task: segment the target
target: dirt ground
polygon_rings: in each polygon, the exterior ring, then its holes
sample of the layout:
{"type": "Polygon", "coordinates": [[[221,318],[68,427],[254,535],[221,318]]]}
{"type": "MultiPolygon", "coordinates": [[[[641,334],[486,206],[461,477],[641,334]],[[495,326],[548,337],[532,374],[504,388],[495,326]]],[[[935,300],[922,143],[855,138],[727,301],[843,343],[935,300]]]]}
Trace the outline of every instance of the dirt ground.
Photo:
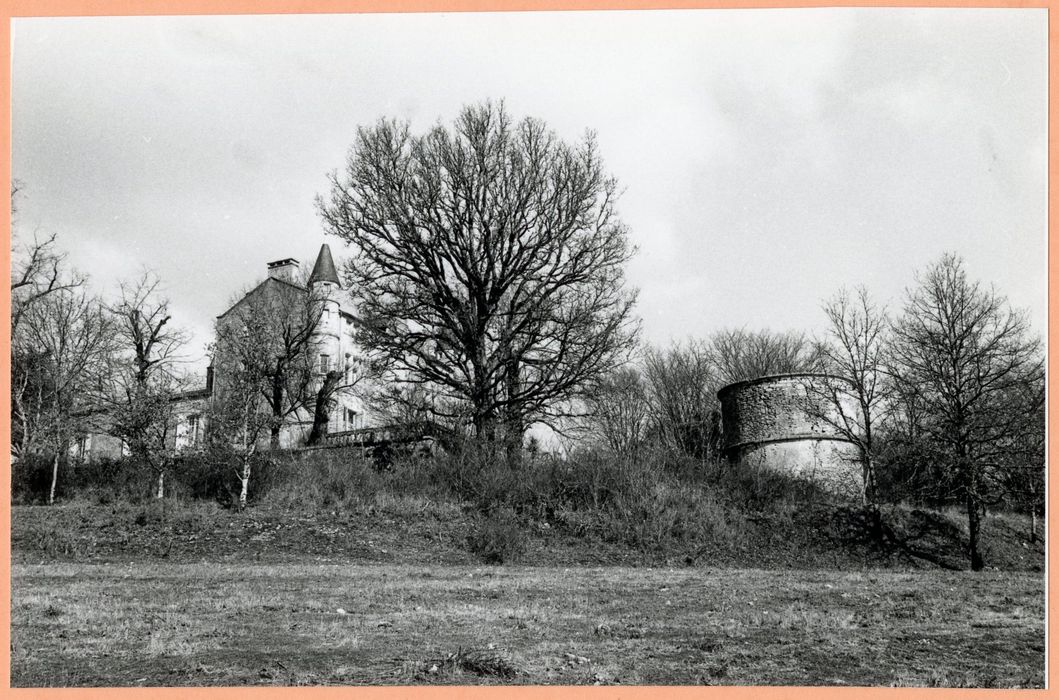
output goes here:
{"type": "Polygon", "coordinates": [[[18,686],[268,685],[341,684],[745,684],[1041,687],[1044,663],[1043,574],[1027,572],[765,570],[710,568],[543,567],[444,565],[206,562],[15,563],[12,576],[12,684],[18,686]]]}

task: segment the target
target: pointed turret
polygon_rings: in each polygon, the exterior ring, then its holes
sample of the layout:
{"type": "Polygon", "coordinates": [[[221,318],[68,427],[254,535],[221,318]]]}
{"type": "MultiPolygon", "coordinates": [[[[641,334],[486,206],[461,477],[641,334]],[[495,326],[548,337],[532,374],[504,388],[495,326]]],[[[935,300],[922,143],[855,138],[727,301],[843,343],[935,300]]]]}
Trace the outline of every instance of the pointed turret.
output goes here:
{"type": "Polygon", "coordinates": [[[309,278],[309,285],[311,286],[318,282],[329,282],[341,287],[340,281],[328,244],[323,244],[320,250],[313,269],[309,278]]]}

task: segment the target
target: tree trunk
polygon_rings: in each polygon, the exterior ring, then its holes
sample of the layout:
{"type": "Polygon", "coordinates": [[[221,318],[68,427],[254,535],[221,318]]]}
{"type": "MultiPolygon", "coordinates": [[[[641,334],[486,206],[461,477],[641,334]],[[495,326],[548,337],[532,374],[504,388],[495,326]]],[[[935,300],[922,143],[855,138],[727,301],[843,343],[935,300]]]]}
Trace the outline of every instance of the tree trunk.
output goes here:
{"type": "Polygon", "coordinates": [[[160,500],[164,498],[165,471],[161,469],[158,473],[157,482],[156,499],[160,500]]]}
{"type": "Polygon", "coordinates": [[[521,467],[524,428],[521,415],[515,403],[516,398],[519,394],[520,387],[519,364],[517,360],[509,355],[505,371],[504,384],[505,396],[507,403],[503,410],[503,437],[505,444],[505,455],[510,466],[521,467]]]}
{"type": "Polygon", "coordinates": [[[331,410],[333,402],[333,395],[343,374],[337,371],[330,371],[325,376],[318,392],[315,404],[313,424],[307,443],[309,445],[323,444],[327,437],[331,410]]]}
{"type": "Polygon", "coordinates": [[[981,571],[984,567],[984,563],[979,548],[979,544],[980,516],[978,503],[973,494],[967,493],[966,502],[968,519],[969,541],[969,552],[972,571],[981,571]]]}
{"type": "Polygon", "coordinates": [[[885,538],[885,532],[881,512],[877,503],[869,503],[871,536],[874,542],[883,545],[885,538]]]}
{"type": "Polygon", "coordinates": [[[53,459],[52,475],[48,500],[48,505],[53,505],[57,486],[58,469],[60,457],[58,452],[56,452],[53,459]]]}
{"type": "Polygon", "coordinates": [[[495,440],[497,431],[496,426],[496,418],[491,409],[485,409],[475,406],[472,422],[474,428],[475,438],[484,443],[490,443],[495,440]]]}
{"type": "Polygon", "coordinates": [[[516,468],[521,466],[523,454],[522,448],[524,431],[521,419],[522,418],[512,413],[505,417],[503,435],[505,455],[509,465],[516,468]]]}
{"type": "Polygon", "coordinates": [[[245,509],[247,502],[248,490],[248,486],[251,473],[251,454],[244,454],[243,461],[243,467],[240,476],[241,487],[239,499],[239,510],[245,509]]]}
{"type": "Polygon", "coordinates": [[[272,394],[269,402],[273,417],[272,425],[270,431],[270,450],[275,451],[280,448],[280,433],[282,425],[283,391],[283,367],[277,367],[273,380],[272,387],[272,394]]]}
{"type": "Polygon", "coordinates": [[[862,458],[863,482],[863,488],[862,497],[864,505],[870,505],[875,503],[877,498],[874,469],[867,447],[860,446],[862,458]]]}

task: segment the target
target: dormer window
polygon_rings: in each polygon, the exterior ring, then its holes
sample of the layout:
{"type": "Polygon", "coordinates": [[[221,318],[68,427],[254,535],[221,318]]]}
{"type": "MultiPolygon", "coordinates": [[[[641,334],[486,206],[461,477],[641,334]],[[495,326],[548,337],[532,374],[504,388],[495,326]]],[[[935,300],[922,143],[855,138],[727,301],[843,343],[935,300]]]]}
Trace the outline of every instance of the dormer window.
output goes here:
{"type": "Polygon", "coordinates": [[[326,354],[321,354],[319,364],[320,372],[325,374],[330,371],[330,356],[326,354]]]}

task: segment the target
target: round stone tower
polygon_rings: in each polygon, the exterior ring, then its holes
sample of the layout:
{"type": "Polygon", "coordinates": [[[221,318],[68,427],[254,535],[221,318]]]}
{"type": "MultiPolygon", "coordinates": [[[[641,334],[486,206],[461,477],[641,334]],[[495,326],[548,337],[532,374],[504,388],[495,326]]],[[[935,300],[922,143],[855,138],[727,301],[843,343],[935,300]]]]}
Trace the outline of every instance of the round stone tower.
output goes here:
{"type": "Polygon", "coordinates": [[[321,375],[332,370],[344,370],[340,310],[338,295],[341,286],[328,244],[323,244],[308,281],[310,294],[321,303],[321,316],[313,333],[312,342],[318,355],[317,370],[321,375]]]}
{"type": "Polygon", "coordinates": [[[820,374],[788,374],[761,377],[727,385],[717,392],[722,408],[723,450],[729,461],[736,465],[779,472],[811,481],[832,494],[846,498],[859,498],[863,493],[864,481],[859,447],[842,436],[838,426],[844,425],[844,419],[855,419],[855,407],[843,399],[841,411],[835,404],[835,396],[845,396],[846,380],[835,376],[820,374]]]}

